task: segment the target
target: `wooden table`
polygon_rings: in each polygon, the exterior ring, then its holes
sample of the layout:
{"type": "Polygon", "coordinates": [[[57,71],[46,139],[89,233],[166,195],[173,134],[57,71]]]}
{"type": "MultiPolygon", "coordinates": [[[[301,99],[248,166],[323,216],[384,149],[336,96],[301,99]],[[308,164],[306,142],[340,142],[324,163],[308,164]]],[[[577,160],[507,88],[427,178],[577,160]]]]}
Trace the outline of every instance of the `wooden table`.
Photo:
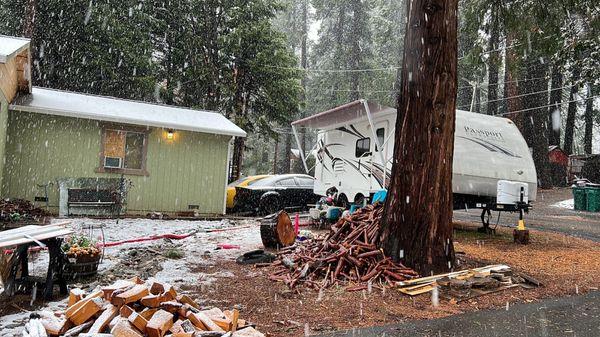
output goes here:
{"type": "Polygon", "coordinates": [[[58,225],[38,226],[34,225],[26,226],[16,229],[0,232],[0,249],[16,247],[13,251],[14,259],[10,266],[9,276],[7,281],[5,290],[10,297],[18,291],[31,289],[37,283],[41,283],[44,285],[43,298],[49,301],[52,297],[54,285],[58,285],[61,294],[67,294],[67,289],[66,282],[62,275],[64,258],[61,249],[62,240],[61,236],[71,234],[73,230],[63,227],[68,223],[62,223],[58,225]],[[30,275],[28,267],[29,248],[33,246],[39,246],[43,248],[47,248],[49,253],[49,261],[45,281],[40,282],[30,275]]]}

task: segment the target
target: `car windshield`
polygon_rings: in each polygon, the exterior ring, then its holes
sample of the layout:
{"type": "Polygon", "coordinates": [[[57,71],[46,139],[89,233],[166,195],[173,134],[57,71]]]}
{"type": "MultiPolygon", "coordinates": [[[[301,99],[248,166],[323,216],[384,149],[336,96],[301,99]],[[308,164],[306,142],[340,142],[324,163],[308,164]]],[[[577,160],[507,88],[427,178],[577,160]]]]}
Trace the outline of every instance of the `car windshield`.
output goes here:
{"type": "Polygon", "coordinates": [[[247,185],[250,186],[255,184],[260,181],[266,179],[264,178],[268,178],[268,176],[264,176],[266,177],[255,178],[257,179],[248,182],[247,185]]]}
{"type": "Polygon", "coordinates": [[[246,180],[250,178],[248,177],[242,177],[228,184],[228,187],[233,187],[237,186],[246,180]]]}

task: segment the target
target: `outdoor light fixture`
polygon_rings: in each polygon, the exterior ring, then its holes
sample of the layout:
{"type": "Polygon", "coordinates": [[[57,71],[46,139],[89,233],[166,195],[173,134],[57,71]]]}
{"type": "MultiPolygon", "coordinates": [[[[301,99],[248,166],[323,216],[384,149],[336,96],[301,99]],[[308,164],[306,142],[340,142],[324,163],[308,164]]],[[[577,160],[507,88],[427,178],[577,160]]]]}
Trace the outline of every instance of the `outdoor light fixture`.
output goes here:
{"type": "Polygon", "coordinates": [[[167,130],[167,139],[172,140],[174,137],[174,131],[172,129],[168,129],[170,130],[167,130]]]}

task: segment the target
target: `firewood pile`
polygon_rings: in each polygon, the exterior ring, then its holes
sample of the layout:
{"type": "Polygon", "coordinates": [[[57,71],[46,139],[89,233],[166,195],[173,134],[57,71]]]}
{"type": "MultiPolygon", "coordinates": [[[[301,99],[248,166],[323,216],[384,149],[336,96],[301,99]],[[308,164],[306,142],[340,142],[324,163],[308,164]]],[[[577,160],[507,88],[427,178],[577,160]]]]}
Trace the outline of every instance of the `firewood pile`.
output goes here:
{"type": "Polygon", "coordinates": [[[52,312],[44,311],[32,314],[30,321],[25,326],[24,337],[64,336],[97,337],[161,337],[165,336],[174,337],[265,337],[262,333],[254,329],[252,325],[239,317],[239,313],[236,309],[222,311],[217,308],[203,309],[191,298],[184,294],[178,294],[171,285],[158,282],[145,282],[137,278],[127,280],[120,280],[109,286],[97,289],[88,294],[80,289],[71,289],[67,309],[63,312],[52,312]]]}
{"type": "Polygon", "coordinates": [[[399,263],[394,262],[377,247],[380,224],[383,208],[380,204],[366,206],[347,217],[342,218],[332,226],[329,235],[323,240],[312,240],[307,243],[281,249],[278,254],[279,260],[273,263],[275,270],[269,277],[272,281],[280,281],[293,288],[300,284],[317,289],[325,288],[335,285],[345,286],[347,291],[357,291],[373,287],[381,289],[390,286],[399,281],[404,281],[419,276],[415,271],[399,263]]]}
{"type": "Polygon", "coordinates": [[[21,199],[0,199],[0,222],[16,222],[24,220],[36,220],[49,215],[49,213],[43,209],[35,207],[34,204],[27,200],[21,199]]]}

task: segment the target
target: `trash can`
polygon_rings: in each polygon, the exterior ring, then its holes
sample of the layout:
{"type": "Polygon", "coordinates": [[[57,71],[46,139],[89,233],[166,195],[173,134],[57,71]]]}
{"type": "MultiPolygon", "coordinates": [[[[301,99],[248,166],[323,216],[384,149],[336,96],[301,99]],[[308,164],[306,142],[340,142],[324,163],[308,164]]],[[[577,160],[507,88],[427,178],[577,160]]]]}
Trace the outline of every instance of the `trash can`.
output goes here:
{"type": "Polygon", "coordinates": [[[587,208],[587,203],[586,188],[582,187],[573,187],[572,190],[573,190],[574,202],[574,209],[577,210],[586,210],[587,208]]]}
{"type": "Polygon", "coordinates": [[[586,191],[587,207],[587,211],[594,212],[599,212],[600,210],[600,189],[598,188],[587,188],[586,191]]]}

